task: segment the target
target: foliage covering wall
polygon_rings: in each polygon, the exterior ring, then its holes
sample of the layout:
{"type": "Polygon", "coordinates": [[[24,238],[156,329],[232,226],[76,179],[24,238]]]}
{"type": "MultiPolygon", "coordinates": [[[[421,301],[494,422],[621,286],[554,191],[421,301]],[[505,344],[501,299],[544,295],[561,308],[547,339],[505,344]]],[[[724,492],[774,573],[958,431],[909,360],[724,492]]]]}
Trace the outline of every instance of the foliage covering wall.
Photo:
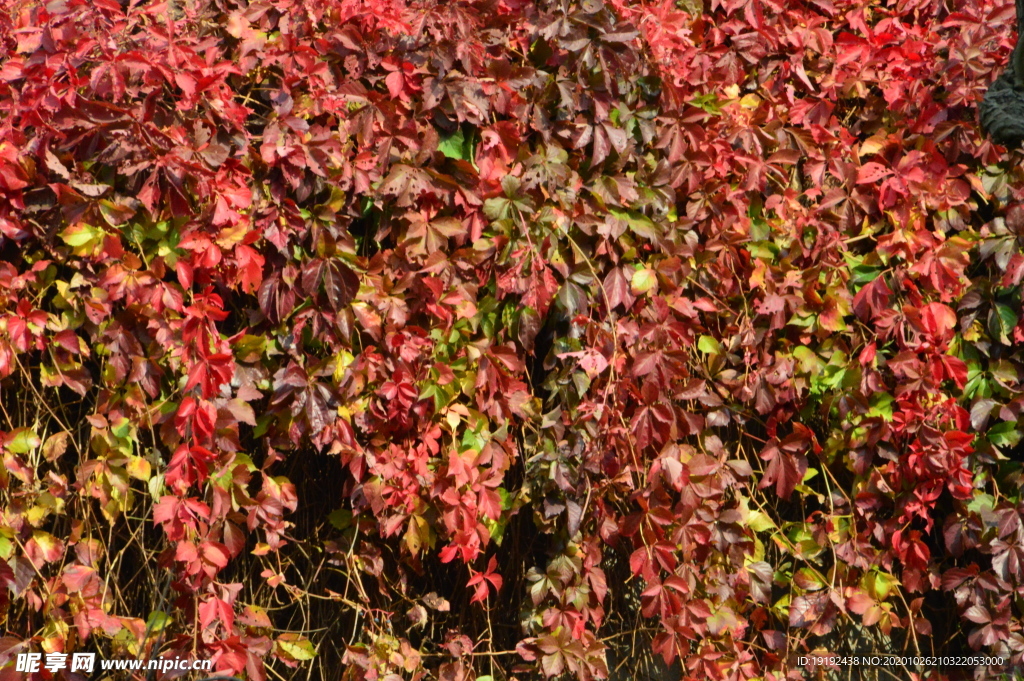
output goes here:
{"type": "Polygon", "coordinates": [[[1016,667],[1024,655],[1024,538],[1021,457],[1023,223],[1021,158],[982,139],[975,106],[1013,48],[1013,6],[987,0],[575,1],[193,0],[118,3],[113,0],[9,0],[0,11],[0,470],[0,665],[19,651],[100,651],[104,657],[195,654],[246,678],[463,679],[525,675],[628,678],[659,657],[693,679],[803,678],[795,658],[810,651],[997,655],[1016,667]]]}

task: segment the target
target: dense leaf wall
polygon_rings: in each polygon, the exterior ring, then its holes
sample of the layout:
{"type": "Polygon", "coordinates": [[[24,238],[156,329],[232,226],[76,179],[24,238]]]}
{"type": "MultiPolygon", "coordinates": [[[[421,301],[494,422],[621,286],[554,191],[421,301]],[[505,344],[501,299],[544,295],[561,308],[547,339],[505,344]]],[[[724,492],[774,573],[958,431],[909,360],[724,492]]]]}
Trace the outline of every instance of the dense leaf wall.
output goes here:
{"type": "MultiPolygon", "coordinates": [[[[578,1],[233,0],[11,0],[0,11],[0,446],[0,601],[6,630],[0,664],[19,651],[100,651],[103,656],[197,655],[246,678],[471,679],[535,673],[584,679],[646,675],[652,653],[687,679],[803,678],[796,658],[809,652],[995,655],[1014,668],[1024,657],[1021,441],[1024,253],[1020,158],[980,137],[975,106],[1011,51],[1013,7],[986,0],[578,1]]],[[[941,667],[898,670],[944,678],[941,667]]]]}

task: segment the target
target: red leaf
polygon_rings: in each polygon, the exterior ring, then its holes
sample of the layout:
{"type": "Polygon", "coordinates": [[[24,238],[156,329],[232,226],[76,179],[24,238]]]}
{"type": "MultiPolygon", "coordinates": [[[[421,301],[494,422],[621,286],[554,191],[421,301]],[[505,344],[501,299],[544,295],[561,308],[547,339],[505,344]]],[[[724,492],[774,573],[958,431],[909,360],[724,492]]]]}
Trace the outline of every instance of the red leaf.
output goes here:
{"type": "Polygon", "coordinates": [[[315,258],[306,263],[303,267],[301,280],[303,289],[310,295],[316,295],[322,286],[329,306],[336,311],[346,306],[354,299],[359,287],[359,277],[338,258],[315,258]]]}
{"type": "Polygon", "coordinates": [[[478,502],[478,508],[489,518],[493,521],[497,521],[500,517],[501,513],[501,502],[500,495],[493,490],[485,487],[480,492],[478,502]]]}
{"type": "Polygon", "coordinates": [[[218,393],[222,385],[229,383],[234,373],[234,364],[233,357],[225,352],[201,357],[194,364],[190,370],[185,388],[186,392],[198,385],[201,390],[201,394],[204,399],[208,399],[218,393]]]}
{"type": "Polygon", "coordinates": [[[847,606],[850,611],[863,616],[868,610],[876,605],[875,600],[863,590],[858,589],[847,598],[847,606]]]}
{"type": "Polygon", "coordinates": [[[856,315],[864,322],[869,322],[875,319],[885,310],[889,308],[889,299],[892,293],[882,276],[879,276],[861,288],[853,298],[853,308],[856,315]]]}
{"type": "Polygon", "coordinates": [[[796,485],[801,483],[808,467],[807,457],[803,454],[794,454],[780,448],[777,440],[772,438],[761,453],[759,457],[769,462],[763,478],[759,484],[758,488],[764,488],[775,485],[777,495],[783,499],[788,499],[796,485]]]}
{"type": "Polygon", "coordinates": [[[235,620],[233,608],[228,602],[216,597],[212,597],[199,605],[199,617],[200,625],[204,630],[208,628],[215,622],[219,622],[223,627],[225,632],[231,632],[235,620]]]}
{"type": "Polygon", "coordinates": [[[858,168],[857,179],[857,183],[862,184],[873,183],[880,179],[893,174],[892,170],[881,164],[876,162],[869,162],[858,168]]]}
{"type": "Polygon", "coordinates": [[[403,74],[399,71],[393,71],[386,76],[385,81],[392,98],[399,99],[405,99],[403,74]]]}
{"type": "Polygon", "coordinates": [[[607,298],[608,306],[613,309],[620,305],[627,311],[636,300],[630,289],[630,282],[623,272],[622,267],[613,267],[606,277],[603,285],[607,298]]]}
{"type": "Polygon", "coordinates": [[[790,606],[789,613],[789,627],[812,628],[824,617],[826,606],[829,602],[829,595],[826,590],[800,596],[794,599],[790,606]]]}
{"type": "Polygon", "coordinates": [[[218,571],[226,567],[230,559],[230,553],[224,545],[216,542],[206,541],[201,544],[199,548],[201,558],[203,562],[207,567],[204,568],[211,577],[215,575],[218,571]]]}
{"type": "Polygon", "coordinates": [[[189,99],[196,94],[197,81],[190,75],[186,73],[180,72],[175,75],[175,82],[182,90],[189,99]]]}
{"type": "Polygon", "coordinates": [[[502,585],[502,577],[495,572],[497,565],[496,559],[493,555],[489,561],[486,572],[475,572],[470,568],[472,575],[467,584],[469,586],[475,587],[474,594],[470,602],[482,602],[488,598],[488,583],[493,587],[496,593],[499,591],[502,585]]]}
{"type": "Polygon", "coordinates": [[[252,247],[245,245],[240,245],[235,248],[235,258],[238,271],[238,281],[244,291],[251,294],[256,292],[263,280],[263,267],[265,263],[264,257],[252,247]]]}
{"type": "Polygon", "coordinates": [[[283,273],[276,272],[265,278],[260,286],[258,293],[258,300],[262,311],[271,322],[275,324],[282,322],[290,315],[295,305],[296,294],[294,287],[283,281],[283,273]]]}
{"type": "Polygon", "coordinates": [[[939,359],[943,368],[945,377],[953,380],[956,384],[958,388],[964,388],[966,384],[968,371],[967,364],[958,358],[947,355],[940,355],[939,359]]]}
{"type": "Polygon", "coordinates": [[[956,313],[948,306],[942,303],[930,303],[919,309],[920,321],[920,328],[934,343],[943,343],[952,337],[957,321],[956,313]]]}
{"type": "Polygon", "coordinates": [[[963,614],[965,618],[975,623],[984,624],[992,621],[990,613],[982,606],[975,605],[968,608],[963,614]]]}

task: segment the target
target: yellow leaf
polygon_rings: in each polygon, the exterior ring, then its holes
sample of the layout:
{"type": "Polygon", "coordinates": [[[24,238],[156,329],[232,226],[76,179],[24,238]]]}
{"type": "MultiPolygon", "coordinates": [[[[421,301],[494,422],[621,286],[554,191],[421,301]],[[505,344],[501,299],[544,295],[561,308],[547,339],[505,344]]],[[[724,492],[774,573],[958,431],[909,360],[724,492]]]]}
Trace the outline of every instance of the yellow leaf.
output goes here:
{"type": "Polygon", "coordinates": [[[649,268],[637,270],[633,273],[631,281],[631,290],[634,295],[642,295],[653,289],[657,286],[657,277],[653,270],[649,268]]]}
{"type": "Polygon", "coordinates": [[[152,474],[151,464],[145,458],[138,456],[131,456],[126,466],[126,468],[130,476],[141,481],[148,481],[152,474]]]}

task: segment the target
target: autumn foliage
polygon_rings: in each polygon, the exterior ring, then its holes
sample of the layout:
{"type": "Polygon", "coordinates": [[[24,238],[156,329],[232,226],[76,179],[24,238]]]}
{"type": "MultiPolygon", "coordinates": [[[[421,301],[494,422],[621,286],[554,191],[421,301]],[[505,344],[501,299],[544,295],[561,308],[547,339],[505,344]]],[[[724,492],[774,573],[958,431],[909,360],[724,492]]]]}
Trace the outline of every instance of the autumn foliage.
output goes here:
{"type": "MultiPolygon", "coordinates": [[[[801,679],[801,654],[990,655],[1004,663],[964,670],[985,678],[1024,664],[1024,508],[1021,441],[1024,406],[1024,176],[1020,156],[981,137],[975,107],[1013,49],[1013,5],[991,0],[538,0],[129,0],[7,0],[0,9],[0,619],[0,679],[14,679],[14,653],[99,651],[103,657],[199,656],[246,679],[321,679],[634,678],[660,659],[684,679],[801,679]]],[[[900,678],[948,678],[949,668],[895,669],[900,678]]]]}

